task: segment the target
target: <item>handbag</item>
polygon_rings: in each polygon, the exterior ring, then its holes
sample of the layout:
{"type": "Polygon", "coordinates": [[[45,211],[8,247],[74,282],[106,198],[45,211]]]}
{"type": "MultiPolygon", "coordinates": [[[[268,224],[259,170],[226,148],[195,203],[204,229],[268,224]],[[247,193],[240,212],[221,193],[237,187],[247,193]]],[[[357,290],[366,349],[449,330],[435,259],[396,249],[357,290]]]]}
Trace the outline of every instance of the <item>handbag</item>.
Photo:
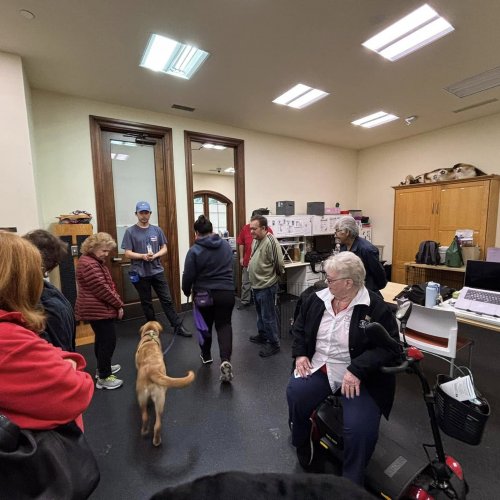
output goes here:
{"type": "Polygon", "coordinates": [[[97,462],[82,432],[74,422],[59,426],[51,430],[29,430],[21,429],[4,415],[0,415],[0,500],[23,500],[28,499],[51,500],[59,499],[72,500],[87,499],[97,486],[100,476],[97,462]]]}
{"type": "Polygon", "coordinates": [[[193,299],[196,306],[200,308],[211,306],[213,305],[213,298],[208,290],[203,290],[205,291],[199,291],[195,292],[194,297],[193,299]]]}
{"type": "Polygon", "coordinates": [[[459,239],[456,235],[453,240],[447,250],[446,249],[445,265],[449,267],[460,267],[464,265],[459,239]]]}

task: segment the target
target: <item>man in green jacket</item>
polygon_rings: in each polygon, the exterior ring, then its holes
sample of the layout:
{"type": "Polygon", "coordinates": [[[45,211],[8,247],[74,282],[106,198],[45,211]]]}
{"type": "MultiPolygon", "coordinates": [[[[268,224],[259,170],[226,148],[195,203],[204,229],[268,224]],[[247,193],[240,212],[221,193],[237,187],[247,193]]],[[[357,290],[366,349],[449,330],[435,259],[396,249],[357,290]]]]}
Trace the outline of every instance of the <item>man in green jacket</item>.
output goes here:
{"type": "Polygon", "coordinates": [[[268,226],[266,217],[259,215],[251,217],[250,226],[250,231],[254,240],[248,269],[249,277],[253,292],[257,314],[257,322],[258,334],[250,337],[250,341],[263,345],[263,349],[258,353],[262,357],[269,357],[279,352],[280,348],[278,321],[276,302],[280,277],[284,271],[284,260],[280,245],[274,236],[268,233],[268,226]]]}

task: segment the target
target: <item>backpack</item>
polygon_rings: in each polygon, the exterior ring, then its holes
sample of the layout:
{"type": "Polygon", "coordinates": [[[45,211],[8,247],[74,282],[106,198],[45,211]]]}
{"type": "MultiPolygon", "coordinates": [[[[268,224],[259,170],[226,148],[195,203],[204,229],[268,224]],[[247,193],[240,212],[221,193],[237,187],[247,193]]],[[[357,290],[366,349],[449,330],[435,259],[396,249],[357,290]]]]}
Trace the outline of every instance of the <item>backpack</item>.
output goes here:
{"type": "Polygon", "coordinates": [[[460,267],[464,265],[463,257],[458,237],[456,235],[448,248],[446,252],[446,258],[445,262],[446,266],[451,267],[460,267]]]}
{"type": "Polygon", "coordinates": [[[415,257],[416,263],[421,264],[437,265],[440,263],[439,248],[439,243],[431,240],[425,240],[419,244],[419,249],[415,257]]]}
{"type": "MultiPolygon", "coordinates": [[[[401,299],[406,299],[421,306],[425,306],[425,296],[426,292],[427,282],[424,283],[411,285],[406,286],[399,294],[394,297],[394,300],[401,299]]],[[[452,297],[452,293],[456,290],[445,285],[440,285],[440,294],[443,301],[447,300],[452,297]]]]}

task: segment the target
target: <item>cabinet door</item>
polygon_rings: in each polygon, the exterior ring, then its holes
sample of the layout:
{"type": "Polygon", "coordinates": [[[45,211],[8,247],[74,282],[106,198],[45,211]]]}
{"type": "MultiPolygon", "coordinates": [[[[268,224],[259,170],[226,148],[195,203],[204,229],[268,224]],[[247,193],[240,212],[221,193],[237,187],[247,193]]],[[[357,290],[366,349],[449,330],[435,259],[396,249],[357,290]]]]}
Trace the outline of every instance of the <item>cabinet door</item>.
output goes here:
{"type": "Polygon", "coordinates": [[[484,236],[486,232],[486,228],[488,212],[489,181],[483,182],[467,182],[445,185],[439,188],[437,212],[438,216],[438,226],[436,238],[442,245],[449,245],[453,239],[456,229],[473,229],[475,243],[484,248],[484,236]]]}
{"type": "Polygon", "coordinates": [[[436,186],[423,186],[414,188],[408,188],[395,191],[394,237],[393,242],[392,282],[405,283],[405,274],[404,263],[414,261],[421,241],[432,239],[435,231],[437,215],[436,186]]]}

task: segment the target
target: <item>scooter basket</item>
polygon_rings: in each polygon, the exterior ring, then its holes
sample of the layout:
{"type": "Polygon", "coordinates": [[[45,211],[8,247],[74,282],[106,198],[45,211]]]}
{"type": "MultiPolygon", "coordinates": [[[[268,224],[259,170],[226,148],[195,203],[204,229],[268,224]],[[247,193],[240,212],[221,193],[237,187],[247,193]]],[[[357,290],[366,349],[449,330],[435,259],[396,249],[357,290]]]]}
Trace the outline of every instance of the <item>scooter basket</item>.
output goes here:
{"type": "Polygon", "coordinates": [[[486,423],[490,414],[490,407],[485,398],[479,398],[482,404],[475,404],[468,401],[460,402],[447,394],[441,389],[440,385],[453,379],[449,377],[441,374],[437,376],[437,382],[435,388],[435,398],[438,423],[441,430],[446,434],[461,441],[471,445],[478,445],[481,440],[486,423]]]}

